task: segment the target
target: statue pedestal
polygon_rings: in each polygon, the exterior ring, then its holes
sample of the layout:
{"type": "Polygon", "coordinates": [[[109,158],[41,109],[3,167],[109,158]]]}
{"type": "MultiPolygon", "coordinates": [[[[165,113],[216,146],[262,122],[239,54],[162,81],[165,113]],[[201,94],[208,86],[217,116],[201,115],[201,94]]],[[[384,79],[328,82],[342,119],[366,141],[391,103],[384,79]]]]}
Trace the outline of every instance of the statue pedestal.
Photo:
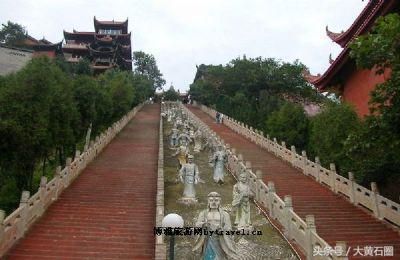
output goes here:
{"type": "Polygon", "coordinates": [[[178,199],[177,203],[189,206],[189,205],[193,205],[198,203],[198,202],[197,198],[191,198],[183,197],[179,199],[178,199]]]}

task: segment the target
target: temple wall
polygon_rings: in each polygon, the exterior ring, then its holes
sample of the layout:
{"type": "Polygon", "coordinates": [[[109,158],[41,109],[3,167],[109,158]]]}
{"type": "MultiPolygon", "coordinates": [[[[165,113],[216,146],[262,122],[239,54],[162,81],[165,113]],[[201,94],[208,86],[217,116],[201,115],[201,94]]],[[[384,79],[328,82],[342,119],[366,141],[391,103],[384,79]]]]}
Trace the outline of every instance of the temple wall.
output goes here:
{"type": "Polygon", "coordinates": [[[56,56],[55,51],[37,51],[33,53],[33,57],[46,56],[48,56],[50,58],[54,58],[56,56]]]}
{"type": "Polygon", "coordinates": [[[388,72],[383,75],[376,75],[374,70],[370,70],[364,69],[362,70],[358,70],[350,75],[352,76],[347,79],[343,89],[343,99],[348,102],[354,105],[357,113],[360,117],[362,117],[369,114],[369,108],[368,103],[370,99],[370,92],[374,89],[377,84],[383,83],[390,73],[388,72]]]}
{"type": "Polygon", "coordinates": [[[8,48],[4,47],[0,47],[0,75],[5,75],[17,71],[23,67],[31,58],[32,57],[32,53],[28,51],[24,51],[16,49],[8,48]]]}

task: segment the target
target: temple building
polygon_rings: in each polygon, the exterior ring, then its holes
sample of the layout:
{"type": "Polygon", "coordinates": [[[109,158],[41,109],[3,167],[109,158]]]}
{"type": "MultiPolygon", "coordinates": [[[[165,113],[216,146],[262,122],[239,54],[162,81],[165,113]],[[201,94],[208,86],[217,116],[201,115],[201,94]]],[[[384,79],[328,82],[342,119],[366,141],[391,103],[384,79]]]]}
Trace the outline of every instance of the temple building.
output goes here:
{"type": "Polygon", "coordinates": [[[64,31],[64,35],[65,43],[62,49],[65,59],[70,62],[77,62],[84,58],[90,61],[95,73],[100,73],[111,68],[118,68],[122,70],[132,70],[131,41],[131,33],[127,31],[128,25],[128,19],[122,22],[112,21],[99,21],[94,16],[94,32],[82,32],[74,30],[71,32],[64,31]]]}
{"type": "Polygon", "coordinates": [[[34,49],[33,56],[34,57],[36,57],[44,55],[49,57],[52,58],[56,57],[58,55],[62,55],[62,41],[61,41],[57,43],[52,43],[48,41],[44,42],[41,42],[37,44],[32,46],[33,51],[34,49]]]}
{"type": "Polygon", "coordinates": [[[58,55],[62,55],[62,42],[56,43],[54,44],[49,41],[45,39],[38,40],[31,36],[26,34],[25,38],[19,43],[15,46],[9,46],[0,44],[0,75],[7,75],[11,73],[19,71],[21,69],[33,58],[44,55],[52,58],[58,55]]]}
{"type": "Polygon", "coordinates": [[[330,66],[323,75],[311,75],[308,70],[304,72],[304,77],[321,92],[330,92],[338,94],[342,100],[351,103],[355,108],[357,113],[360,117],[369,114],[369,110],[368,103],[370,99],[370,92],[374,89],[376,85],[384,82],[389,76],[390,72],[386,71],[383,75],[375,75],[376,70],[358,69],[355,60],[349,57],[350,50],[349,46],[353,39],[361,35],[368,33],[372,28],[375,22],[380,16],[384,16],[390,13],[398,13],[400,8],[399,0],[370,0],[360,14],[348,29],[339,33],[331,32],[326,26],[326,33],[332,40],[343,48],[338,57],[334,60],[330,59],[330,66]]]}

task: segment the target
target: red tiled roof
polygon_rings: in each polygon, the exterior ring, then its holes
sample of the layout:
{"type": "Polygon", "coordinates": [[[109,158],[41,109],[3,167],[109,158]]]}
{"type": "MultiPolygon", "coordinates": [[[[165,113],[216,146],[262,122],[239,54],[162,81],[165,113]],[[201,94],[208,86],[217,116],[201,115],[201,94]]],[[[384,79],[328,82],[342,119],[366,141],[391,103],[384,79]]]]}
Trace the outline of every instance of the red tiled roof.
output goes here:
{"type": "Polygon", "coordinates": [[[128,18],[124,21],[117,21],[111,20],[113,21],[100,21],[95,18],[97,17],[94,17],[94,22],[96,26],[96,24],[103,25],[120,25],[127,26],[128,22],[128,18]]]}

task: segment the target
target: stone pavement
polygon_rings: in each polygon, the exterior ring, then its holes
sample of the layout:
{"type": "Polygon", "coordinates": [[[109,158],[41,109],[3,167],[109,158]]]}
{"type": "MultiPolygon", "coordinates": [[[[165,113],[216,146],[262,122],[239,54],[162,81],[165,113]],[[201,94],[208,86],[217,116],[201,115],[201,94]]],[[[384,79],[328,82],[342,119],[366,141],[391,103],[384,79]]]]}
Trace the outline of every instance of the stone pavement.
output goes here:
{"type": "Polygon", "coordinates": [[[155,205],[157,177],[160,108],[159,104],[144,106],[136,115],[105,149],[81,174],[61,196],[58,200],[51,205],[44,215],[9,253],[7,259],[154,259],[154,241],[153,228],[155,224],[155,205]]]}

